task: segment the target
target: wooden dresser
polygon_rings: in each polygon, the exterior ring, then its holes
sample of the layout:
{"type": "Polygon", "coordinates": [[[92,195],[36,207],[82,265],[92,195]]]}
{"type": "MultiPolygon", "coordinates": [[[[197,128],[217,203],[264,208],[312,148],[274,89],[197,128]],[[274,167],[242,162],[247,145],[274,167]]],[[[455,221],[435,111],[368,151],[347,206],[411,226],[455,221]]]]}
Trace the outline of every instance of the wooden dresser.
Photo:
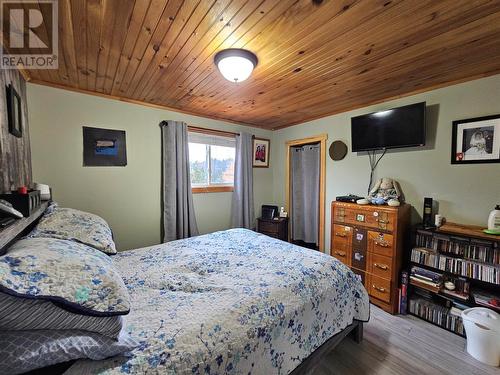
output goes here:
{"type": "Polygon", "coordinates": [[[370,296],[370,301],[384,310],[393,314],[398,312],[398,286],[403,257],[404,240],[407,234],[410,217],[410,204],[404,204],[398,207],[353,204],[334,201],[332,207],[331,244],[330,254],[349,266],[354,272],[360,276],[370,296]]]}

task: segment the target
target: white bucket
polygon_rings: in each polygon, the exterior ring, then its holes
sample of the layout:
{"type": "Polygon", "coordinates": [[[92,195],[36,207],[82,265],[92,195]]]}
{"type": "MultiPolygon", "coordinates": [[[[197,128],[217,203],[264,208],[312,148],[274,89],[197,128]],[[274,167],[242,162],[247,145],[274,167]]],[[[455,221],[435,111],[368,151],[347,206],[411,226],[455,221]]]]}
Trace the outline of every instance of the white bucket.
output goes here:
{"type": "Polygon", "coordinates": [[[467,337],[467,352],[476,359],[486,364],[498,367],[500,364],[500,315],[489,309],[480,307],[476,307],[462,311],[462,317],[467,337]]]}

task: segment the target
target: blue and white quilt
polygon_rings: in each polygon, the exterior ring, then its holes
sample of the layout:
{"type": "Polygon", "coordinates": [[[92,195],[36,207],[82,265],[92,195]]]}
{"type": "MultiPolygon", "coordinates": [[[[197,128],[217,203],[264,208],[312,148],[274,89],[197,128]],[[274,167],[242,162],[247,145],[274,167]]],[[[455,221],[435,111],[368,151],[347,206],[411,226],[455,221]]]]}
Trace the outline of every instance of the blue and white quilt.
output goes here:
{"type": "Polygon", "coordinates": [[[328,255],[284,242],[245,229],[234,229],[120,253],[111,258],[122,275],[131,297],[131,313],[125,317],[125,327],[132,337],[140,342],[140,346],[131,352],[130,356],[99,361],[79,360],[68,370],[68,374],[288,374],[324,342],[356,320],[366,321],[369,317],[369,301],[367,293],[360,281],[346,266],[328,255]]]}

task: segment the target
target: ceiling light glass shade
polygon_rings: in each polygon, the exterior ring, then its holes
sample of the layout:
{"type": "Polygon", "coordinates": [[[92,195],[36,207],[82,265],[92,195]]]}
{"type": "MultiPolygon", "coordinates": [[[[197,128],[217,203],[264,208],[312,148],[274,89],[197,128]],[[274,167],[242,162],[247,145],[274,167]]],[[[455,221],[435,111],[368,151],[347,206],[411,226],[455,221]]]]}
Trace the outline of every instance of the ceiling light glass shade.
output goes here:
{"type": "Polygon", "coordinates": [[[249,51],[240,49],[227,49],[219,52],[215,55],[215,63],[222,75],[228,80],[232,82],[241,82],[245,80],[250,76],[258,61],[256,55],[249,51]]]}

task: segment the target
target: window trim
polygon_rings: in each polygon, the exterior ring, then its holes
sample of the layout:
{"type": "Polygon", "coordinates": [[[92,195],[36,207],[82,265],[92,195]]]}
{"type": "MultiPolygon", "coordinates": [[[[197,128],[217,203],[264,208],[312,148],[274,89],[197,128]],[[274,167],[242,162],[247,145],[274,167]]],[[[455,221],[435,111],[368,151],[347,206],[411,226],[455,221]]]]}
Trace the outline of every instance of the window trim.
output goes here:
{"type": "MultiPolygon", "coordinates": [[[[234,180],[232,185],[224,184],[212,184],[200,186],[192,186],[191,189],[193,194],[213,193],[226,192],[234,192],[234,180]]],[[[201,133],[201,134],[214,135],[230,138],[236,138],[237,134],[236,133],[217,130],[204,128],[193,126],[188,126],[188,132],[201,133]]],[[[210,159],[210,152],[211,150],[209,146],[209,161],[210,159]]]]}
{"type": "Polygon", "coordinates": [[[192,187],[192,194],[210,193],[229,192],[233,192],[234,190],[234,186],[230,185],[208,185],[210,186],[206,186],[192,187]]]}

